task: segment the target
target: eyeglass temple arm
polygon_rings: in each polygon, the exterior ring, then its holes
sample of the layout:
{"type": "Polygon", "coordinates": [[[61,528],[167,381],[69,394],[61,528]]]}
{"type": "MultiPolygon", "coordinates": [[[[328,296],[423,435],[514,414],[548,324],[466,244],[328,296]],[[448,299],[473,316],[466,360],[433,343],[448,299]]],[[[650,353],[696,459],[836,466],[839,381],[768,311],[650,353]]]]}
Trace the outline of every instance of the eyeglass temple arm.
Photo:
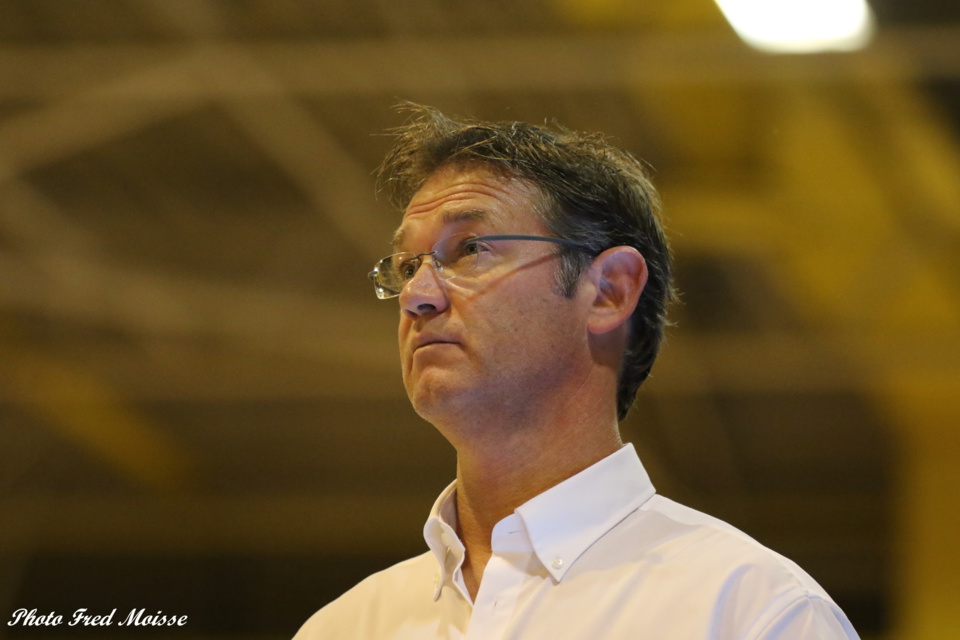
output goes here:
{"type": "Polygon", "coordinates": [[[549,242],[577,248],[589,252],[593,252],[592,248],[581,243],[561,238],[544,236],[540,236],[501,234],[480,236],[472,239],[477,241],[490,240],[488,241],[507,240],[523,240],[549,242]]]}

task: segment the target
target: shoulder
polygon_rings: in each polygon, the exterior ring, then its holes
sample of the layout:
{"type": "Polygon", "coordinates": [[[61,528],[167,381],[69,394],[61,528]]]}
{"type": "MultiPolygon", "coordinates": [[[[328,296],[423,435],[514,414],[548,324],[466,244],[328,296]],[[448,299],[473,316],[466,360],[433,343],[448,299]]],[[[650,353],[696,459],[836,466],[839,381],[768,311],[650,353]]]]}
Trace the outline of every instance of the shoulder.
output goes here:
{"type": "Polygon", "coordinates": [[[589,552],[628,559],[637,591],[660,608],[688,617],[699,617],[720,637],[769,638],[815,637],[830,638],[856,638],[849,621],[823,588],[806,572],[791,560],[770,549],[728,523],[660,496],[654,496],[612,530],[589,552]],[[796,629],[830,629],[821,635],[792,635],[796,629]],[[677,603],[683,603],[683,613],[676,609],[677,603]]]}
{"type": "Polygon", "coordinates": [[[337,637],[363,638],[378,636],[372,625],[390,625],[392,621],[402,622],[404,616],[418,601],[431,602],[438,568],[435,557],[428,552],[399,563],[369,576],[338,598],[325,606],[308,619],[300,629],[293,640],[318,640],[337,637]]]}
{"type": "Polygon", "coordinates": [[[638,510],[635,522],[643,532],[644,542],[661,556],[678,563],[696,565],[707,571],[715,571],[735,582],[757,580],[769,589],[790,588],[805,592],[826,594],[817,582],[794,562],[764,545],[737,528],[719,519],[660,496],[655,496],[638,510]]]}

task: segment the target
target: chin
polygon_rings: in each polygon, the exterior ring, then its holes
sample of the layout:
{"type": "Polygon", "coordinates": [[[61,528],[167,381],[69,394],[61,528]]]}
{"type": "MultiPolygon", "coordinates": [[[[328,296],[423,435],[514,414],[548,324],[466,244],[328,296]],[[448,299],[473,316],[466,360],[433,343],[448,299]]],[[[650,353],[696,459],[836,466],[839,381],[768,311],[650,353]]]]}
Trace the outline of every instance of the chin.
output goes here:
{"type": "Polygon", "coordinates": [[[444,421],[459,412],[464,404],[465,394],[462,386],[452,384],[452,380],[443,380],[433,379],[428,381],[421,379],[415,384],[407,385],[407,393],[414,410],[425,420],[434,424],[444,421]]]}

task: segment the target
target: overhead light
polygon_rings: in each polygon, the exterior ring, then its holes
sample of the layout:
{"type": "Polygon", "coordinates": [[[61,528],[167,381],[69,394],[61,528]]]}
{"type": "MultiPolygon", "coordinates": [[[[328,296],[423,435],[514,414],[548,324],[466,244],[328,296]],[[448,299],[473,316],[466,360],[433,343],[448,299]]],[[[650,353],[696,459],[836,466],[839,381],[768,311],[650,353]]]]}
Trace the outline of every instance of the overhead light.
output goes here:
{"type": "Polygon", "coordinates": [[[823,51],[847,51],[863,48],[873,34],[874,18],[866,0],[715,0],[728,21],[741,39],[754,48],[770,52],[789,53],[811,53],[823,51]]]}

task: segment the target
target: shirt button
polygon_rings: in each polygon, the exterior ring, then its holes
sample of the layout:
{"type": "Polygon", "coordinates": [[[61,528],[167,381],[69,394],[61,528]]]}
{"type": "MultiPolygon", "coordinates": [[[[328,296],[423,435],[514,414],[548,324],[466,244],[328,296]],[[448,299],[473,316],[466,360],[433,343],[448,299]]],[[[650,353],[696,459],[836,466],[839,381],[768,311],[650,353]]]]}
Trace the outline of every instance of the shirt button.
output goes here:
{"type": "Polygon", "coordinates": [[[439,584],[440,580],[440,574],[435,574],[434,577],[433,582],[434,586],[437,586],[439,584]]]}
{"type": "Polygon", "coordinates": [[[563,559],[559,557],[556,557],[552,562],[551,564],[553,568],[553,569],[558,570],[562,568],[563,566],[563,559]]]}

